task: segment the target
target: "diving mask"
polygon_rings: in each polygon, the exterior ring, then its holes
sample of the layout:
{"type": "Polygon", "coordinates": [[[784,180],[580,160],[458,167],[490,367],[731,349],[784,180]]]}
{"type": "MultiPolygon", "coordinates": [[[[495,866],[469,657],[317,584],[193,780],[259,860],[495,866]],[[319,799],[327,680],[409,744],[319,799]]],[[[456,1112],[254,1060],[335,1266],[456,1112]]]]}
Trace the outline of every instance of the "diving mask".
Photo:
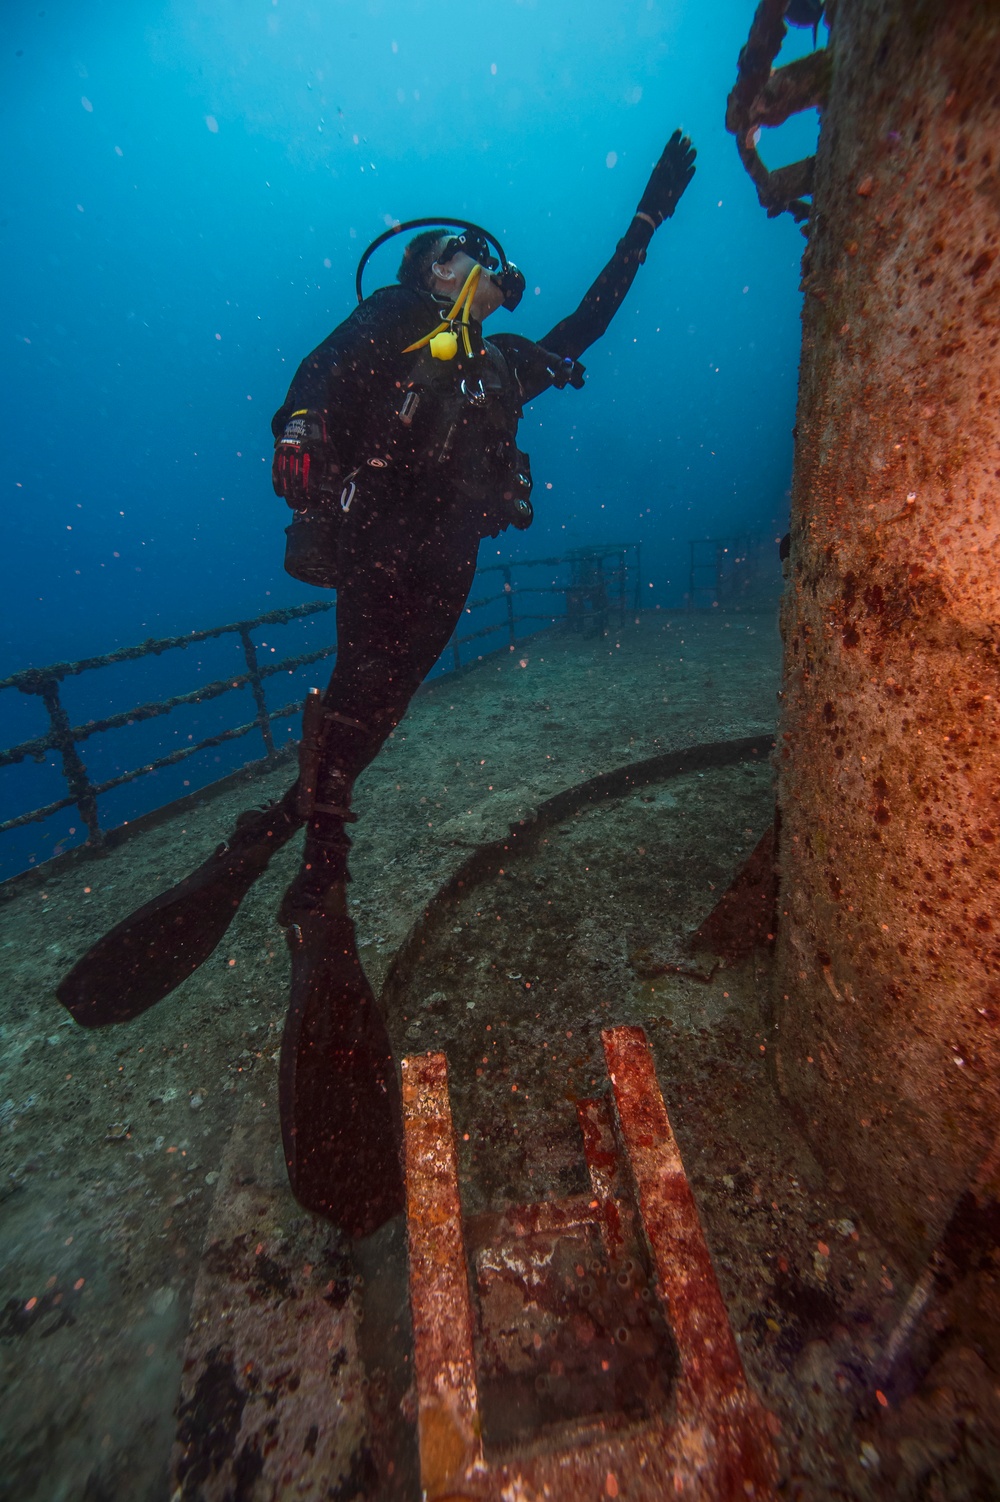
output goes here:
{"type": "Polygon", "coordinates": [[[500,242],[488,232],[472,222],[453,218],[421,218],[403,222],[394,226],[375,239],[364,252],[357,270],[356,289],[359,303],[363,301],[362,280],[364,270],[373,253],[392,237],[410,230],[440,226],[457,228],[462,232],[449,240],[439,258],[442,262],[463,251],[484,268],[501,291],[504,307],[511,311],[519,305],[525,289],[525,278],[515,264],[508,261],[500,242]]]}

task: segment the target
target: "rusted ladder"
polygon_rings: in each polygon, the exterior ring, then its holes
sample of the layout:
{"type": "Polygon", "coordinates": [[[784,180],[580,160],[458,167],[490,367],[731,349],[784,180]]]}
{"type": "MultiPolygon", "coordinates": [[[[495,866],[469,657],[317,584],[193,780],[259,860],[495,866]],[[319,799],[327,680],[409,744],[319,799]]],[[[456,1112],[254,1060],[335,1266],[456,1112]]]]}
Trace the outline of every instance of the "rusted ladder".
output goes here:
{"type": "Polygon", "coordinates": [[[637,1027],[619,1027],[602,1033],[612,1095],[577,1104],[592,1194],[463,1220],[445,1055],[437,1052],[403,1062],[407,1202],[422,1491],[428,1502],[536,1502],[613,1497],[719,1499],[771,1497],[775,1471],[772,1435],[777,1426],[748,1386],[644,1033],[637,1027]]]}

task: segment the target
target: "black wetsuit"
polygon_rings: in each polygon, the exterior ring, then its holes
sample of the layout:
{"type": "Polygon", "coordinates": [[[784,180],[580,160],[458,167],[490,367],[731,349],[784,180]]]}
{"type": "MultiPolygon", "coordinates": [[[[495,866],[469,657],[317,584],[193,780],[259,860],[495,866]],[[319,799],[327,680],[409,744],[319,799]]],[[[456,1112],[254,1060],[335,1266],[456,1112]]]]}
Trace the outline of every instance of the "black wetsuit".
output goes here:
{"type": "MultiPolygon", "coordinates": [[[[490,399],[484,406],[487,442],[474,419],[445,464],[428,458],[417,437],[400,423],[399,409],[419,359],[432,376],[429,356],[402,353],[434,327],[442,306],[430,295],[395,285],[373,293],[303,361],[271,426],[277,438],[292,412],[305,408],[324,413],[329,438],[345,473],[356,472],[356,494],[339,524],[336,664],[324,697],[327,718],[317,803],[320,809],[310,818],[298,896],[310,900],[332,881],[345,879],[348,843],[343,826],[354,782],[404,715],[414,693],[441,655],[458,623],[474,577],[479,541],[508,524],[501,495],[504,450],[509,450],[523,406],[559,380],[559,361],[575,360],[605,332],[642,262],[653,230],[637,217],[577,309],[536,343],[515,334],[484,337],[478,323],[469,324],[475,359],[449,362],[440,379],[472,378],[487,370],[490,399]],[[498,452],[494,473],[482,456],[488,448],[498,452]]],[[[434,392],[425,393],[424,421],[435,404],[434,392]]]]}

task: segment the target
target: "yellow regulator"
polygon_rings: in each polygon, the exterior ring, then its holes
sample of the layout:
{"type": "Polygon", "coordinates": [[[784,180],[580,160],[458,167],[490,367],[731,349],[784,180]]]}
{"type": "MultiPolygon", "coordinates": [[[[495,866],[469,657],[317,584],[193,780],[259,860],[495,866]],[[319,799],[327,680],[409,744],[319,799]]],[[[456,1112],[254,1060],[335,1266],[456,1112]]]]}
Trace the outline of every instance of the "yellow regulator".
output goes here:
{"type": "Polygon", "coordinates": [[[442,360],[451,360],[456,356],[458,348],[458,336],[454,331],[453,325],[460,318],[459,328],[466,354],[471,360],[473,351],[469,330],[470,311],[480,275],[483,269],[481,265],[475,264],[471,269],[455,302],[445,318],[428,334],[405,348],[403,353],[413,352],[425,346],[429,347],[433,357],[442,360]]]}
{"type": "Polygon", "coordinates": [[[445,329],[432,336],[429,341],[430,354],[436,359],[448,361],[456,356],[458,348],[458,336],[449,329],[445,329]]]}

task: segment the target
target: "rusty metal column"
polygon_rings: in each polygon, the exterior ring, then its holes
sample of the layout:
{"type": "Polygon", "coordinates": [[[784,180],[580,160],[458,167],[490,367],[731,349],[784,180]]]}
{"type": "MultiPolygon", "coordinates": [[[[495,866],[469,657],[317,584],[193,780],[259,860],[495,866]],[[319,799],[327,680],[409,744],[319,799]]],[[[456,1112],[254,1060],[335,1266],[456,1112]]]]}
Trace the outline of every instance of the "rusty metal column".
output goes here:
{"type": "Polygon", "coordinates": [[[803,266],[803,344],[791,529],[791,571],[784,608],[785,676],[779,759],[781,890],[776,1001],[777,1078],[823,1160],[842,1174],[851,1196],[911,1265],[925,1252],[1000,1126],[1000,626],[1000,7],[992,0],[837,0],[831,29],[832,79],[817,156],[812,231],[803,266]]]}
{"type": "Polygon", "coordinates": [[[437,1053],[402,1061],[408,1228],[422,1490],[429,1502],[462,1494],[461,1482],[482,1469],[482,1446],[473,1339],[473,1319],[462,1240],[462,1218],[445,1055],[437,1053]]]}

